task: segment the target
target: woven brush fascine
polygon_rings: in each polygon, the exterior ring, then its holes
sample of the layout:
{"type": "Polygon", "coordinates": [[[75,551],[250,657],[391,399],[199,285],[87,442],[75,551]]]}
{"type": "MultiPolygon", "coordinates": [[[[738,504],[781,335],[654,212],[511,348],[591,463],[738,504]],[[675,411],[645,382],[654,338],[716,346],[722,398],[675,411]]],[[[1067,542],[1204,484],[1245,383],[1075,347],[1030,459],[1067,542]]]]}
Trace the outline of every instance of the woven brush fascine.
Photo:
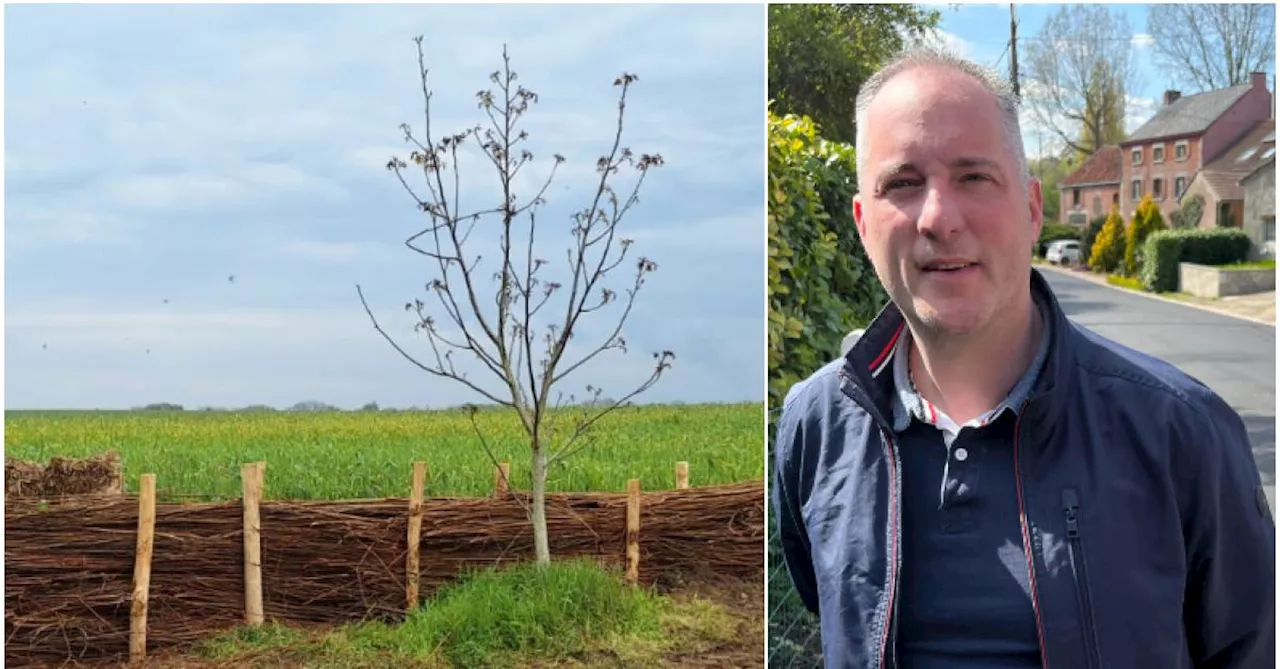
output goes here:
{"type": "MultiPolygon", "coordinates": [[[[5,525],[5,661],[8,666],[38,666],[46,664],[120,662],[128,659],[131,587],[137,527],[137,500],[131,497],[84,499],[70,497],[33,501],[7,499],[5,525]]],[[[345,502],[262,502],[261,507],[262,572],[265,618],[288,624],[337,624],[371,619],[396,620],[405,614],[407,499],[345,502]]],[[[157,504],[147,632],[148,649],[177,650],[244,621],[242,507],[235,502],[157,504]]],[[[751,579],[763,579],[764,503],[762,481],[641,494],[640,583],[660,584],[694,574],[751,579]]],[[[510,494],[504,498],[429,498],[425,501],[421,537],[421,594],[427,596],[465,570],[532,560],[533,542],[523,496],[510,494]]],[[[621,568],[625,559],[627,495],[610,493],[548,494],[547,517],[553,558],[588,557],[621,568]]]]}

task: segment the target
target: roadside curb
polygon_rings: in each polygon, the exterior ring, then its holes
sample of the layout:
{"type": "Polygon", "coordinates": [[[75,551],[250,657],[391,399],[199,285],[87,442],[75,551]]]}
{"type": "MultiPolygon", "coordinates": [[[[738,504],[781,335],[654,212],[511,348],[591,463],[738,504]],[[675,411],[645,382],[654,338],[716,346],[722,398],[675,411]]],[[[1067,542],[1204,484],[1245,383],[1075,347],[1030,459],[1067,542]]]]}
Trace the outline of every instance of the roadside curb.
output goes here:
{"type": "MultiPolygon", "coordinates": [[[[1276,323],[1238,314],[1228,311],[1194,303],[1177,300],[1150,293],[1137,291],[1113,285],[1104,281],[1091,281],[1085,278],[1079,277],[1084,281],[1089,281],[1100,286],[1130,294],[1181,306],[1193,308],[1208,312],[1241,320],[1252,323],[1276,327],[1276,323]]],[[[1039,269],[1045,269],[1069,276],[1077,276],[1079,273],[1072,270],[1060,268],[1056,266],[1045,264],[1036,264],[1032,266],[1039,269]]]]}

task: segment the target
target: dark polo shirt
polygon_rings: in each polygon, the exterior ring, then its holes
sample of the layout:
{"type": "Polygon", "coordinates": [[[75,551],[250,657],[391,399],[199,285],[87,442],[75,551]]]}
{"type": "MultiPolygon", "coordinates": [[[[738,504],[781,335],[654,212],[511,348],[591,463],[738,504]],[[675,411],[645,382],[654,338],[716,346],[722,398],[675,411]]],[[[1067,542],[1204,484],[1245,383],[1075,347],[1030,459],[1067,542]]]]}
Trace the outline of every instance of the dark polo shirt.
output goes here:
{"type": "Polygon", "coordinates": [[[1037,301],[1046,328],[1033,361],[1001,405],[961,427],[916,392],[908,370],[909,331],[904,331],[892,356],[895,391],[893,420],[902,460],[903,514],[903,556],[896,655],[901,669],[963,669],[1030,668],[1040,666],[1039,644],[1030,594],[1028,567],[1021,536],[1012,449],[1016,412],[1031,390],[1048,353],[1052,322],[1045,306],[1037,301]]]}

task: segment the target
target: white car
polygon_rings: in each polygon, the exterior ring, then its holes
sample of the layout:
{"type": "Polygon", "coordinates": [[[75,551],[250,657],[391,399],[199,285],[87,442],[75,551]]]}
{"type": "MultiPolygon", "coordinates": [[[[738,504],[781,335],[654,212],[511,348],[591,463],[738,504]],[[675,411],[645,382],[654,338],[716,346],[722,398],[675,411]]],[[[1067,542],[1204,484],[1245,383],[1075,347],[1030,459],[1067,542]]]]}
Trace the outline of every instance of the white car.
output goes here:
{"type": "Polygon", "coordinates": [[[1059,265],[1078,264],[1081,262],[1081,253],[1080,242],[1075,240],[1059,240],[1050,243],[1047,250],[1045,257],[1048,262],[1059,265]]]}

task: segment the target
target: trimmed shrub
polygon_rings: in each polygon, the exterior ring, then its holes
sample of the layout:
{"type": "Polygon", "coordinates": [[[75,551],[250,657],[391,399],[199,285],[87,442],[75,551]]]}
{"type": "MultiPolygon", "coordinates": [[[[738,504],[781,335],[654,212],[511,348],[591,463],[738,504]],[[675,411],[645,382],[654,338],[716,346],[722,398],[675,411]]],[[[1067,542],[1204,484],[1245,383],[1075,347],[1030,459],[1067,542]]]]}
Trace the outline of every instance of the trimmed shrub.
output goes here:
{"type": "Polygon", "coordinates": [[[1149,194],[1142,198],[1126,231],[1124,258],[1124,276],[1133,277],[1137,275],[1143,252],[1142,245],[1151,232],[1165,229],[1166,227],[1161,211],[1149,194]]]}
{"type": "Polygon", "coordinates": [[[1093,245],[1088,262],[1091,268],[1098,271],[1107,272],[1115,271],[1124,260],[1125,240],[1124,222],[1117,207],[1113,206],[1093,245]]]}
{"type": "Polygon", "coordinates": [[[1208,265],[1225,265],[1246,261],[1251,247],[1251,241],[1247,233],[1239,228],[1215,228],[1180,231],[1185,237],[1184,248],[1180,261],[1208,265]]]}
{"type": "Polygon", "coordinates": [[[1082,232],[1081,239],[1081,257],[1087,262],[1091,255],[1093,246],[1101,230],[1107,219],[1107,216],[1099,216],[1091,221],[1086,229],[1082,232]]]}
{"type": "Polygon", "coordinates": [[[1184,262],[1215,266],[1237,263],[1247,259],[1251,244],[1248,234],[1240,229],[1215,228],[1211,229],[1185,229],[1158,231],[1149,236],[1144,243],[1144,263],[1142,273],[1143,286],[1151,292],[1167,292],[1178,290],[1179,263],[1184,262]]]}
{"type": "Polygon", "coordinates": [[[1157,293],[1175,291],[1178,287],[1178,268],[1182,251],[1184,237],[1182,229],[1153,232],[1144,242],[1144,262],[1141,273],[1141,278],[1144,288],[1148,291],[1157,293]]]}

